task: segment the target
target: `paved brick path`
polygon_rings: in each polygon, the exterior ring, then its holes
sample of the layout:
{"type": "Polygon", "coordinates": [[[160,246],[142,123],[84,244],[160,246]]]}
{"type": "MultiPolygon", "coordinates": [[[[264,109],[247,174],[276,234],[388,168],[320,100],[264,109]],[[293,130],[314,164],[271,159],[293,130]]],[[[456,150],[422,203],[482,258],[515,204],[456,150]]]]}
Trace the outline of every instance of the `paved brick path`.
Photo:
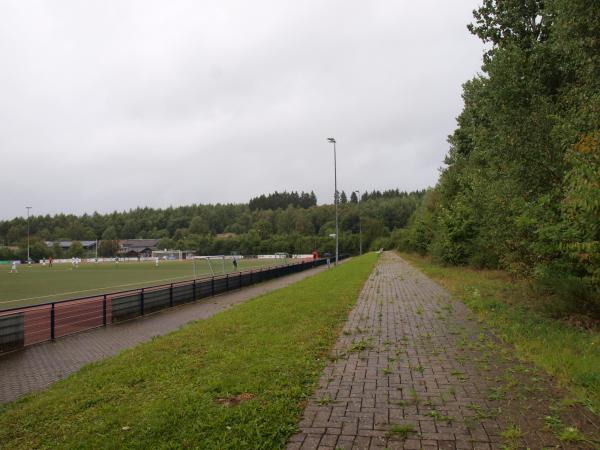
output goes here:
{"type": "MultiPolygon", "coordinates": [[[[307,405],[299,427],[301,431],[290,439],[288,449],[386,448],[421,449],[580,448],[594,448],[593,444],[581,442],[571,445],[557,440],[556,435],[547,430],[544,417],[560,414],[551,408],[551,401],[562,398],[548,377],[514,360],[511,349],[499,343],[482,325],[471,319],[463,304],[452,300],[447,292],[392,253],[385,253],[366,284],[335,347],[332,358],[319,381],[319,386],[307,405]]],[[[561,420],[570,421],[580,428],[597,430],[598,422],[580,409],[575,413],[567,411],[561,420]]]]}
{"type": "Polygon", "coordinates": [[[53,342],[33,346],[20,351],[0,356],[0,404],[13,400],[23,395],[46,387],[52,383],[65,377],[85,364],[114,355],[120,351],[157,336],[166,334],[193,320],[205,319],[231,306],[265,293],[288,285],[326,269],[319,267],[245,288],[241,290],[228,293],[150,315],[138,319],[61,338],[53,342]]]}

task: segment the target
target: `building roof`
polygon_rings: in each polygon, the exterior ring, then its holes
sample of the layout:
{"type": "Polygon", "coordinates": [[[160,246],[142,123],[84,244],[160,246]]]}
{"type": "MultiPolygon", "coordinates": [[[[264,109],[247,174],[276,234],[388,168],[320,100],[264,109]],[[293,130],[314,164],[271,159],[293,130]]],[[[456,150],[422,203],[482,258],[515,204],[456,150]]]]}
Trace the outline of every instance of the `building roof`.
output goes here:
{"type": "MultiPolygon", "coordinates": [[[[69,248],[73,245],[71,244],[75,241],[68,240],[70,241],[45,241],[45,242],[48,247],[52,247],[56,243],[62,248],[69,248]]],[[[84,248],[92,247],[96,245],[96,241],[94,240],[82,240],[78,242],[80,242],[84,248]]]]}
{"type": "Polygon", "coordinates": [[[128,239],[126,240],[120,240],[119,243],[122,248],[151,248],[156,247],[157,243],[158,243],[159,239],[128,239]]]}

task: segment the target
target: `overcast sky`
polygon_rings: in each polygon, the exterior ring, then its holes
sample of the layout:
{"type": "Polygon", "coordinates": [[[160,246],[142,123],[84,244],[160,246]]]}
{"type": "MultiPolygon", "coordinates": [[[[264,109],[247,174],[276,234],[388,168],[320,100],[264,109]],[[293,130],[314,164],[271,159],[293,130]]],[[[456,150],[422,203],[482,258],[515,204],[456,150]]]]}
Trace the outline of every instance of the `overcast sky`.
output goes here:
{"type": "Polygon", "coordinates": [[[161,207],[201,203],[247,202],[253,196],[278,190],[315,191],[320,203],[333,202],[333,151],[326,138],[333,135],[338,141],[338,188],[345,191],[399,188],[407,191],[434,185],[461,105],[461,85],[479,71],[483,46],[465,29],[479,0],[360,0],[249,1],[245,0],[161,1],[1,0],[0,9],[0,219],[23,215],[28,205],[34,214],[105,212],[145,206],[161,207]]]}

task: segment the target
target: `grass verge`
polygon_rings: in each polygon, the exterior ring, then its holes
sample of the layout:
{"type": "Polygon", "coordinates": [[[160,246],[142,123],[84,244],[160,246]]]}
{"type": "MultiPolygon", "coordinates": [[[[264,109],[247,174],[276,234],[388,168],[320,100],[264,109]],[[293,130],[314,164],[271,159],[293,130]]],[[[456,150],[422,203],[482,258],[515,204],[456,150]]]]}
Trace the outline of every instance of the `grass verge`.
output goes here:
{"type": "Polygon", "coordinates": [[[519,357],[531,361],[553,375],[575,395],[576,399],[593,412],[600,415],[600,333],[577,328],[545,316],[532,306],[541,301],[525,281],[515,281],[507,274],[501,271],[477,270],[461,267],[445,267],[434,264],[428,259],[414,254],[400,253],[403,258],[442,285],[459,298],[483,320],[494,327],[498,336],[515,346],[519,357]]]}
{"type": "Polygon", "coordinates": [[[282,448],[290,434],[295,430],[304,399],[308,397],[326,361],[325,356],[334,342],[377,258],[376,254],[368,254],[287,287],[259,297],[206,320],[192,323],[175,332],[123,352],[115,357],[89,365],[43,392],[0,407],[0,443],[2,448],[244,448],[282,448]]]}

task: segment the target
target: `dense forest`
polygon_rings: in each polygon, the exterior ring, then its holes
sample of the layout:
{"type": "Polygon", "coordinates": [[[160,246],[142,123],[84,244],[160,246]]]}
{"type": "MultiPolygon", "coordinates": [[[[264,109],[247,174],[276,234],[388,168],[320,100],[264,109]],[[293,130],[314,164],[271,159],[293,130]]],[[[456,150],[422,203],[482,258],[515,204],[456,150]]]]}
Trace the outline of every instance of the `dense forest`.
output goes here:
{"type": "MultiPolygon", "coordinates": [[[[74,240],[102,240],[100,255],[111,256],[115,251],[114,241],[119,239],[142,238],[160,238],[159,247],[193,250],[201,254],[220,254],[238,251],[244,254],[267,253],[281,251],[292,253],[310,253],[314,248],[322,252],[334,252],[334,241],[329,235],[335,232],[335,217],[333,204],[317,206],[314,194],[277,193],[252,199],[253,208],[248,204],[195,205],[164,209],[140,208],[124,212],[114,212],[109,214],[36,216],[30,217],[31,257],[35,260],[54,252],[54,256],[62,256],[59,248],[49,249],[43,241],[74,240]],[[312,206],[297,202],[308,198],[312,206]]],[[[340,196],[340,251],[356,254],[359,250],[359,230],[362,223],[363,249],[385,246],[392,233],[405,226],[422,198],[424,191],[409,193],[391,190],[382,192],[365,193],[360,202],[354,193],[349,201],[343,191],[340,196]]],[[[24,217],[0,222],[0,259],[26,258],[27,221],[24,217]],[[9,248],[19,247],[18,251],[9,248]]]]}
{"type": "Polygon", "coordinates": [[[253,198],[249,202],[249,207],[252,212],[258,209],[264,210],[286,208],[289,206],[305,208],[308,208],[317,204],[317,199],[314,192],[308,193],[301,192],[300,194],[294,191],[289,193],[285,192],[280,193],[276,191],[274,193],[253,198]]]}
{"type": "Polygon", "coordinates": [[[446,165],[436,187],[428,192],[406,230],[396,236],[399,247],[431,254],[438,262],[504,269],[534,279],[566,301],[561,307],[600,315],[600,2],[593,0],[486,0],[474,13],[475,21],[467,27],[487,45],[481,74],[465,84],[463,90],[464,108],[457,121],[459,125],[449,138],[450,148],[445,161],[446,165]]]}

